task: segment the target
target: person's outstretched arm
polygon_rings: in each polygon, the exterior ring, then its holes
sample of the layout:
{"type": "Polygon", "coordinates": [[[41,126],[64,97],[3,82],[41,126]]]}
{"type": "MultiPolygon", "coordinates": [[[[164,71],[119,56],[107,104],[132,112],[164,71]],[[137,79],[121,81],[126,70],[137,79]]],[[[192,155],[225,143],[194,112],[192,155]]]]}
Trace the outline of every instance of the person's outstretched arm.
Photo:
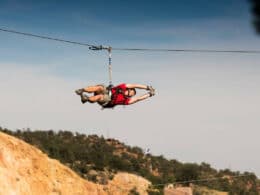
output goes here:
{"type": "Polygon", "coordinates": [[[129,104],[134,104],[134,103],[147,99],[149,97],[151,97],[150,93],[146,93],[148,94],[145,94],[141,96],[137,97],[133,97],[129,100],[128,104],[131,105],[129,104]]]}
{"type": "Polygon", "coordinates": [[[134,88],[143,89],[148,89],[148,86],[147,85],[137,84],[126,84],[126,87],[130,89],[134,88]]]}

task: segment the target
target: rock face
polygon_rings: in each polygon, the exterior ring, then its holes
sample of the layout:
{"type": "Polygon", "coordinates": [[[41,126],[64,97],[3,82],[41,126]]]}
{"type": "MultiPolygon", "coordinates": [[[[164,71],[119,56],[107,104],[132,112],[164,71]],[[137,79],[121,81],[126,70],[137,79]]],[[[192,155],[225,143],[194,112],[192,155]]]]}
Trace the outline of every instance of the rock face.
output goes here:
{"type": "Polygon", "coordinates": [[[194,191],[194,187],[177,187],[169,186],[164,188],[164,195],[191,195],[195,194],[210,195],[228,195],[228,193],[227,192],[223,192],[214,190],[211,190],[205,187],[197,187],[194,191]]]}
{"type": "Polygon", "coordinates": [[[0,132],[0,195],[37,195],[41,194],[60,195],[109,195],[107,194],[120,195],[129,194],[130,190],[134,190],[140,194],[147,194],[146,190],[149,186],[150,182],[141,177],[131,174],[123,173],[119,173],[106,185],[99,185],[85,180],[80,177],[70,169],[59,162],[59,161],[51,159],[45,154],[36,148],[18,139],[0,132]]]}
{"type": "Polygon", "coordinates": [[[164,195],[193,195],[192,190],[192,188],[188,187],[178,187],[176,188],[170,187],[166,188],[164,190],[164,195]]]}

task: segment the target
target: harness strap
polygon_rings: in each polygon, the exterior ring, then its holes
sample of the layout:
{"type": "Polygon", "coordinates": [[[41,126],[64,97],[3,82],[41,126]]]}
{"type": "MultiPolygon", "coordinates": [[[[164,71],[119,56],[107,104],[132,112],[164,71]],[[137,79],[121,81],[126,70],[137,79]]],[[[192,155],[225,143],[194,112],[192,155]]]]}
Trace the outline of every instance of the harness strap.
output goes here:
{"type": "Polygon", "coordinates": [[[110,99],[111,100],[102,104],[100,104],[103,108],[109,104],[111,103],[112,99],[112,90],[113,86],[111,83],[110,85],[106,87],[106,91],[105,94],[109,96],[110,99]]]}

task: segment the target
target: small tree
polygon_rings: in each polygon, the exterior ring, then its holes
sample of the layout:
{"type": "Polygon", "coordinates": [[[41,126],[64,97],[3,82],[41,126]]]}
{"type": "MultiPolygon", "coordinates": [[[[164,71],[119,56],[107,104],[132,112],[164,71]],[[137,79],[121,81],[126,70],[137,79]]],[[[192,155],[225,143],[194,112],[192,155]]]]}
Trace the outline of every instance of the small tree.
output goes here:
{"type": "Polygon", "coordinates": [[[182,165],[178,171],[175,176],[177,182],[178,181],[187,181],[194,180],[198,179],[199,175],[199,166],[197,164],[187,163],[182,165]]]}

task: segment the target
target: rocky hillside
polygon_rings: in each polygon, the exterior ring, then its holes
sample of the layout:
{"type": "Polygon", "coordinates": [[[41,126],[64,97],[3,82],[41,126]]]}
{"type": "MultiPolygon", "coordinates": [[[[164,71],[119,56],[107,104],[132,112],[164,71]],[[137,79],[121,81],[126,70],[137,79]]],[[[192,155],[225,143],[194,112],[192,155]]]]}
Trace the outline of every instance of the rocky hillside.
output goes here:
{"type": "Polygon", "coordinates": [[[119,141],[114,139],[108,139],[94,135],[87,135],[65,131],[53,132],[55,131],[34,131],[28,130],[22,131],[18,130],[15,132],[0,128],[1,131],[16,137],[38,148],[45,153],[51,158],[56,159],[74,171],[82,178],[97,184],[98,188],[103,193],[113,190],[115,185],[119,189],[123,188],[131,194],[139,194],[160,195],[164,193],[168,195],[173,194],[190,194],[191,191],[194,195],[207,194],[225,195],[224,194],[238,195],[242,194],[255,195],[259,195],[259,181],[253,173],[243,172],[245,173],[233,172],[229,169],[221,170],[217,170],[213,168],[208,164],[204,162],[200,164],[192,163],[182,163],[176,160],[169,160],[161,156],[156,156],[145,153],[140,147],[130,147],[119,141]],[[146,184],[140,186],[133,181],[139,181],[140,177],[146,184]],[[204,178],[221,178],[207,181],[204,178]],[[127,177],[123,174],[122,172],[128,172],[127,177]],[[237,177],[242,174],[246,177],[237,177]],[[196,183],[194,180],[203,180],[196,183]],[[150,181],[152,185],[148,188],[150,181]],[[183,183],[183,181],[192,181],[188,182],[183,183]],[[182,184],[176,185],[178,183],[182,184]]]}
{"type": "Polygon", "coordinates": [[[106,195],[111,194],[120,195],[132,193],[147,194],[146,191],[150,183],[142,177],[131,174],[123,173],[119,173],[114,176],[113,180],[111,180],[105,185],[96,184],[83,179],[67,167],[63,165],[58,161],[50,158],[38,149],[18,139],[0,132],[0,195],[9,195],[13,194],[22,195],[56,194],[69,195],[77,194],[92,195],[106,195]]]}

